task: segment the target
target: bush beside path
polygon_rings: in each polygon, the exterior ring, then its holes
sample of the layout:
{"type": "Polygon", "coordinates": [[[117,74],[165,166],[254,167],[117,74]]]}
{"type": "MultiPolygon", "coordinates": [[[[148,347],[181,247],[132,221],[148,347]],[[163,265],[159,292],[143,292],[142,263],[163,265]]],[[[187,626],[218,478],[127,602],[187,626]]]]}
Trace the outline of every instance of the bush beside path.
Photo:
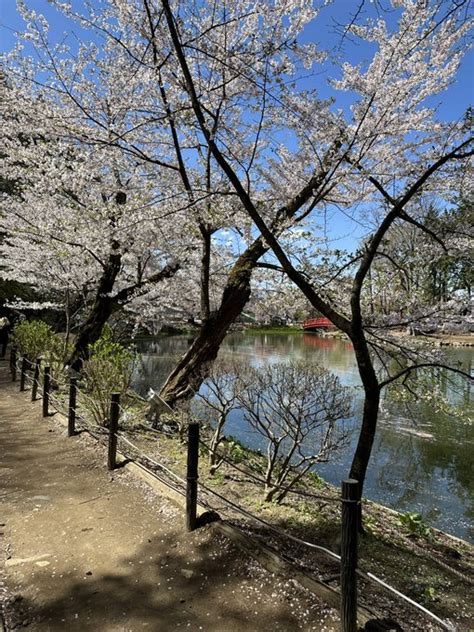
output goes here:
{"type": "Polygon", "coordinates": [[[106,471],[106,450],[84,433],[68,440],[64,427],[52,418],[43,420],[39,403],[30,403],[30,392],[18,393],[18,383],[11,384],[7,361],[1,361],[0,366],[0,494],[1,501],[0,596],[5,631],[23,627],[36,631],[91,630],[105,632],[147,630],[163,632],[182,629],[221,632],[271,630],[331,631],[338,629],[337,614],[291,581],[271,574],[205,527],[191,534],[184,532],[182,514],[168,500],[158,496],[124,470],[106,471]]]}

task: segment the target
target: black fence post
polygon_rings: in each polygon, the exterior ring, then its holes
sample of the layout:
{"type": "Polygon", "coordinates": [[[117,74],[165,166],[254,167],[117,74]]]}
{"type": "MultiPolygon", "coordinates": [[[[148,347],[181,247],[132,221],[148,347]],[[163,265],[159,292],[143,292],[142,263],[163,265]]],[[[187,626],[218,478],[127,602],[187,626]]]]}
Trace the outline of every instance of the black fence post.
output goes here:
{"type": "Polygon", "coordinates": [[[32,394],[31,399],[32,401],[36,401],[37,397],[37,393],[39,381],[40,369],[41,359],[37,357],[35,364],[33,379],[32,388],[32,394]]]}
{"type": "Polygon", "coordinates": [[[68,420],[68,436],[70,437],[75,434],[76,406],[77,398],[77,378],[71,376],[69,383],[69,397],[68,420]]]}
{"type": "Polygon", "coordinates": [[[120,393],[111,393],[111,399],[109,419],[109,433],[108,456],[108,469],[113,471],[116,467],[117,437],[119,415],[120,393]]]}
{"type": "Polygon", "coordinates": [[[196,528],[197,506],[198,463],[199,455],[199,423],[193,422],[188,425],[188,442],[187,465],[186,511],[186,527],[188,531],[192,531],[196,528]]]}
{"type": "Polygon", "coordinates": [[[10,368],[13,382],[16,381],[17,371],[17,349],[14,345],[10,351],[10,368]]]}
{"type": "Polygon", "coordinates": [[[24,357],[23,355],[21,364],[20,381],[20,392],[26,391],[25,390],[26,375],[27,371],[28,365],[28,360],[25,355],[24,357]]]}
{"type": "Polygon", "coordinates": [[[342,632],[357,632],[357,582],[356,577],[358,545],[358,481],[354,479],[342,480],[342,514],[341,537],[341,616],[342,632]]]}
{"type": "Polygon", "coordinates": [[[50,367],[45,365],[44,370],[43,393],[42,407],[42,411],[43,417],[49,416],[49,403],[50,381],[50,367]]]}

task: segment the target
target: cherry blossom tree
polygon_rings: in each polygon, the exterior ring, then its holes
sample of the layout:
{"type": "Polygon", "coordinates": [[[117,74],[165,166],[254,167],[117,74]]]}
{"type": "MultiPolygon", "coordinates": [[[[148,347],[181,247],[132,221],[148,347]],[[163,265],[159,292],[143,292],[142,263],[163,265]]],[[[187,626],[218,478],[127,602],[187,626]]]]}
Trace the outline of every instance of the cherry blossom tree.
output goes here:
{"type": "Polygon", "coordinates": [[[30,95],[25,95],[12,87],[4,89],[5,155],[3,159],[3,174],[18,183],[17,191],[2,198],[1,226],[7,237],[1,248],[6,264],[1,272],[4,278],[21,278],[44,293],[64,293],[66,300],[83,298],[87,308],[76,338],[74,350],[69,362],[73,368],[79,368],[90,344],[96,340],[110,315],[151,287],[174,275],[193,246],[176,227],[177,216],[167,203],[166,210],[160,204],[159,193],[139,164],[111,146],[92,147],[70,138],[58,123],[59,114],[52,103],[42,99],[39,106],[30,95]],[[14,98],[14,116],[7,103],[14,98]]]}
{"type": "Polygon", "coordinates": [[[52,50],[46,39],[47,26],[41,18],[25,10],[28,35],[39,52],[40,65],[22,64],[24,77],[43,83],[62,105],[70,136],[92,145],[120,149],[124,156],[139,160],[156,174],[157,189],[175,190],[181,208],[201,239],[200,273],[202,328],[191,348],[172,373],[161,395],[171,403],[196,391],[230,326],[249,301],[252,277],[260,264],[280,268],[311,304],[352,340],[365,396],[360,436],[350,474],[363,484],[375,434],[381,389],[420,365],[410,356],[410,364],[388,372],[379,347],[393,344],[390,340],[377,340],[381,330],[365,310],[368,279],[386,236],[403,222],[429,235],[430,229],[415,217],[416,200],[421,194],[443,196],[459,186],[459,167],[473,154],[467,119],[444,124],[429,101],[450,86],[460,62],[463,40],[470,26],[465,16],[466,1],[429,3],[412,0],[393,0],[390,13],[373,16],[363,24],[360,12],[349,17],[344,36],[359,39],[371,53],[370,60],[346,60],[332,80],[333,99],[319,97],[317,82],[299,81],[303,73],[333,72],[332,53],[303,42],[304,28],[318,18],[322,3],[228,0],[224,3],[177,3],[166,0],[104,0],[85,14],[74,13],[69,5],[53,0],[52,4],[83,28],[91,29],[104,45],[82,43],[76,52],[63,43],[52,50]],[[332,270],[321,275],[321,259],[299,256],[302,244],[314,252],[314,226],[330,208],[371,225],[362,249],[349,258],[331,257],[332,270]],[[236,234],[235,254],[214,307],[208,299],[210,250],[220,247],[219,231],[230,228],[236,234]],[[297,243],[287,237],[302,222],[314,225],[297,243]],[[350,109],[337,100],[342,91],[351,102],[350,109]],[[382,376],[375,370],[376,355],[381,354],[382,376]]]}
{"type": "MultiPolygon", "coordinates": [[[[365,396],[362,422],[350,474],[359,481],[361,493],[375,435],[381,389],[426,363],[413,362],[380,378],[373,359],[377,349],[373,330],[368,329],[362,308],[362,297],[369,272],[384,238],[396,222],[406,222],[423,231],[427,230],[409,211],[420,192],[435,188],[440,194],[455,174],[452,164],[469,159],[473,152],[466,121],[442,124],[425,102],[427,98],[444,90],[453,78],[460,60],[459,42],[470,25],[462,20],[462,4],[438,3],[433,7],[427,3],[404,0],[393,1],[393,8],[401,11],[398,26],[392,29],[383,18],[361,26],[353,23],[348,27],[351,34],[375,45],[377,50],[367,68],[345,63],[341,79],[334,82],[335,88],[355,94],[350,116],[331,116],[314,98],[310,100],[302,94],[287,95],[283,89],[274,94],[264,80],[266,65],[262,68],[251,42],[239,57],[236,37],[245,42],[244,19],[235,17],[243,7],[227,6],[217,18],[209,11],[209,22],[204,24],[191,6],[175,7],[167,0],[162,0],[156,14],[163,12],[181,71],[182,98],[192,109],[203,136],[216,162],[228,178],[243,206],[290,279],[297,285],[314,307],[351,338],[365,396]],[[297,157],[284,150],[279,166],[280,188],[294,189],[294,174],[311,185],[304,212],[308,213],[320,202],[319,191],[307,166],[319,175],[322,164],[329,164],[324,171],[324,186],[329,186],[349,204],[359,200],[375,203],[374,229],[363,250],[354,258],[349,304],[331,300],[317,278],[309,278],[285,250],[271,221],[273,201],[263,204],[258,192],[249,187],[245,166],[234,157],[233,149],[241,144],[235,140],[236,121],[218,136],[212,132],[212,123],[216,115],[213,99],[218,88],[229,90],[231,81],[253,85],[253,93],[247,104],[258,99],[260,115],[266,110],[267,100],[278,100],[281,112],[292,97],[299,105],[295,118],[302,147],[297,157]],[[250,72],[241,64],[248,50],[255,56],[250,72]],[[390,176],[379,176],[380,164],[390,176]],[[233,21],[233,38],[229,34],[229,22],[233,21]]],[[[239,138],[255,139],[262,127],[255,132],[242,114],[239,138]]],[[[279,50],[273,58],[274,63],[285,63],[289,75],[294,62],[279,50]]],[[[292,3],[287,12],[291,13],[298,3],[292,3]]],[[[261,28],[262,16],[255,18],[261,28]]],[[[264,30],[258,44],[265,41],[264,30]]]]}
{"type": "MultiPolygon", "coordinates": [[[[154,188],[168,204],[168,214],[179,208],[188,210],[186,216],[176,221],[190,237],[200,242],[199,280],[201,331],[185,360],[170,377],[169,402],[190,391],[189,382],[201,383],[208,361],[213,359],[230,325],[240,312],[250,293],[250,278],[246,279],[239,305],[229,312],[229,296],[241,292],[240,279],[249,259],[255,259],[260,243],[247,251],[239,245],[230,257],[219,230],[238,227],[239,232],[246,223],[245,216],[239,210],[225,180],[211,165],[210,154],[196,139],[192,126],[185,127],[187,111],[173,108],[168,92],[169,84],[161,77],[157,46],[152,33],[148,39],[150,55],[140,60],[139,45],[143,45],[147,24],[119,22],[115,18],[134,17],[132,13],[113,3],[103,3],[98,11],[91,9],[87,16],[75,15],[64,3],[53,3],[82,29],[90,29],[77,50],[64,41],[58,46],[49,41],[48,25],[42,16],[28,9],[25,3],[20,4],[27,26],[24,37],[34,46],[35,58],[25,56],[20,49],[11,53],[5,63],[15,77],[19,76],[24,83],[34,82],[45,99],[55,102],[61,114],[60,126],[66,135],[85,146],[116,149],[126,157],[142,164],[154,188]],[[102,47],[97,45],[96,38],[101,38],[102,47]]],[[[186,266],[187,274],[177,275],[185,284],[181,292],[173,291],[174,297],[182,296],[188,305],[190,277],[195,278],[195,257],[186,266]]],[[[159,317],[161,301],[154,300],[155,311],[159,317]]],[[[138,309],[144,305],[143,301],[134,301],[138,309]]],[[[154,308],[148,303],[146,310],[150,315],[154,308]]],[[[148,294],[150,301],[157,295],[148,294]]]]}

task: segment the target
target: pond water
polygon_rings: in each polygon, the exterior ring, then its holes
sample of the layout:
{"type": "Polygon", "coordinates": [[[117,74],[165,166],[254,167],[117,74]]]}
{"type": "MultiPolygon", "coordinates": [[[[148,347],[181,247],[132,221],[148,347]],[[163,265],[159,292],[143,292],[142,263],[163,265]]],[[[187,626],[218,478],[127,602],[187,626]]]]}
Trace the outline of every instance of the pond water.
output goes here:
{"type": "MultiPolygon", "coordinates": [[[[428,524],[468,540],[474,541],[474,480],[472,462],[474,451],[474,426],[447,414],[434,412],[427,404],[411,405],[409,410],[386,395],[383,402],[378,429],[364,489],[365,496],[402,512],[419,512],[428,524]]],[[[319,337],[314,334],[252,334],[238,333],[227,336],[221,350],[223,356],[231,354],[247,360],[253,365],[301,359],[314,361],[334,372],[344,385],[354,387],[354,415],[348,423],[353,429],[349,443],[327,463],[316,465],[315,470],[329,482],[339,486],[341,479],[347,477],[360,422],[361,400],[360,383],[351,344],[345,341],[319,337]]],[[[150,386],[158,391],[174,364],[176,357],[184,353],[193,339],[184,335],[136,342],[141,358],[141,370],[136,379],[136,388],[144,395],[150,386]]],[[[452,379],[452,374],[441,376],[439,387],[453,402],[466,408],[472,407],[471,384],[462,379],[452,379]]],[[[226,434],[234,436],[252,448],[262,448],[261,437],[245,423],[239,411],[234,411],[229,418],[226,434]]],[[[463,369],[472,374],[474,357],[474,350],[468,348],[456,349],[446,349],[450,364],[458,361],[463,369]]]]}

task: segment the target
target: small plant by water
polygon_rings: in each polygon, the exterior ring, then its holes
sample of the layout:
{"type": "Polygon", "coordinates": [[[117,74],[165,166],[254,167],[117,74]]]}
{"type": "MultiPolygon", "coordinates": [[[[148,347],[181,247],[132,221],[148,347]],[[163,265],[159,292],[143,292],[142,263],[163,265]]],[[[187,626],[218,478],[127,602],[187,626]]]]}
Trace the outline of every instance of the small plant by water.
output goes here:
{"type": "Polygon", "coordinates": [[[400,515],[399,518],[400,522],[405,529],[409,534],[429,538],[431,535],[431,530],[427,524],[424,521],[420,513],[413,512],[408,512],[400,515]]]}
{"type": "Polygon", "coordinates": [[[204,418],[211,418],[211,434],[208,452],[210,469],[211,474],[215,473],[223,461],[219,457],[218,450],[224,439],[223,432],[230,412],[237,407],[238,392],[245,387],[245,364],[235,359],[230,361],[219,359],[213,363],[203,387],[197,395],[197,402],[198,414],[202,412],[204,418]]]}

